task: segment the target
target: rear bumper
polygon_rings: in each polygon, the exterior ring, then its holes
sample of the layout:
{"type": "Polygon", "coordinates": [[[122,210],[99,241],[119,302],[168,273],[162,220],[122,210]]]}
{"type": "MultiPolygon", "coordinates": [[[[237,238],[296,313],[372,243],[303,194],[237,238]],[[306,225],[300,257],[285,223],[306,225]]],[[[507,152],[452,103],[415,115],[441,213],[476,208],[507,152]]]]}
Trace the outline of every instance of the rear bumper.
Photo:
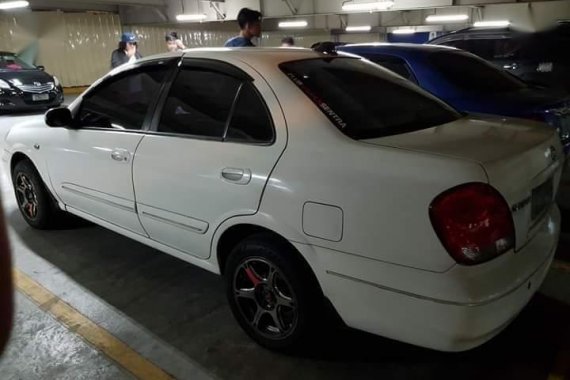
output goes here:
{"type": "Polygon", "coordinates": [[[442,274],[395,266],[341,253],[317,249],[318,261],[323,267],[317,276],[325,293],[348,326],[397,340],[442,351],[463,351],[477,346],[487,341],[504,329],[525,306],[542,283],[552,261],[558,243],[560,216],[558,209],[554,205],[541,230],[526,247],[516,253],[510,252],[490,262],[473,267],[455,266],[442,274]]]}

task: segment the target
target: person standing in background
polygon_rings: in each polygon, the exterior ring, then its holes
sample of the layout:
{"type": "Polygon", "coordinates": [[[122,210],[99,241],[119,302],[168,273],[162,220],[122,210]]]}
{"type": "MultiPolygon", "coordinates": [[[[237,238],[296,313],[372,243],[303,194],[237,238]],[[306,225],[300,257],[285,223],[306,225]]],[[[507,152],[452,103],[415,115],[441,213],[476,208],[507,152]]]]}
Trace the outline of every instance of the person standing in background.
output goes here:
{"type": "Polygon", "coordinates": [[[251,40],[252,38],[261,36],[261,20],[262,16],[260,12],[247,8],[243,8],[239,11],[237,19],[240,29],[240,33],[238,36],[228,39],[224,45],[226,47],[255,47],[251,40]]]}
{"type": "Polygon", "coordinates": [[[123,33],[117,49],[112,53],[111,60],[111,67],[115,68],[124,64],[134,62],[138,59],[142,58],[142,56],[138,50],[138,40],[136,36],[132,33],[123,33]]]}
{"type": "Polygon", "coordinates": [[[295,45],[294,38],[290,36],[286,36],[288,37],[284,37],[281,41],[281,47],[294,47],[295,45]]]}
{"type": "Polygon", "coordinates": [[[173,52],[180,51],[186,49],[186,47],[175,31],[173,31],[167,34],[166,34],[165,38],[167,49],[169,52],[173,52]]]}

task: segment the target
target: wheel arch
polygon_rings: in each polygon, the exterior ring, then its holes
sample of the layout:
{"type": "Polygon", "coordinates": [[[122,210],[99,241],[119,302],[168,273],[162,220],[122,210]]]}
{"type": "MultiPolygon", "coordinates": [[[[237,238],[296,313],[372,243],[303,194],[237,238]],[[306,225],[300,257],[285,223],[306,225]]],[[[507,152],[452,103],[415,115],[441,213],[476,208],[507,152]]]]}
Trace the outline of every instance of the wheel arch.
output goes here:
{"type": "Polygon", "coordinates": [[[13,153],[11,158],[10,161],[10,174],[11,176],[13,172],[16,165],[20,162],[25,160],[29,160],[34,166],[35,167],[37,171],[38,170],[37,166],[29,156],[22,152],[18,151],[14,153],[13,153]]]}
{"type": "Polygon", "coordinates": [[[244,240],[255,235],[261,234],[270,236],[280,243],[288,246],[291,252],[295,252],[297,259],[302,260],[303,264],[309,268],[316,279],[316,270],[313,258],[307,257],[298,250],[291,241],[306,243],[304,237],[296,231],[292,229],[287,233],[273,226],[258,216],[253,218],[241,217],[228,220],[223,225],[219,227],[214,235],[211,258],[216,261],[214,263],[219,269],[219,274],[224,275],[226,261],[234,247],[244,240]]]}

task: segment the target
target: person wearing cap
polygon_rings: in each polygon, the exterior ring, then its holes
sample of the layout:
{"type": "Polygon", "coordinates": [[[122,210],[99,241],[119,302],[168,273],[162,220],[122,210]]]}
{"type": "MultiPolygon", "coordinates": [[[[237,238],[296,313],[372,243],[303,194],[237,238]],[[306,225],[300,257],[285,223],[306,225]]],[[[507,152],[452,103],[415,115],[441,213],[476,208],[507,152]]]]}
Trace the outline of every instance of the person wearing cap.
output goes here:
{"type": "Polygon", "coordinates": [[[224,45],[226,47],[251,47],[255,46],[250,39],[261,36],[261,13],[257,11],[246,8],[242,8],[238,14],[237,19],[240,29],[240,33],[238,36],[228,39],[224,45]]]}
{"type": "Polygon", "coordinates": [[[173,31],[167,34],[166,34],[165,38],[167,49],[169,52],[173,52],[180,51],[186,49],[185,45],[182,42],[177,33],[177,32],[173,31]]]}
{"type": "Polygon", "coordinates": [[[124,64],[134,62],[138,59],[142,58],[142,56],[138,50],[138,40],[135,34],[127,32],[122,34],[118,47],[112,54],[111,59],[111,67],[115,68],[124,64]]]}

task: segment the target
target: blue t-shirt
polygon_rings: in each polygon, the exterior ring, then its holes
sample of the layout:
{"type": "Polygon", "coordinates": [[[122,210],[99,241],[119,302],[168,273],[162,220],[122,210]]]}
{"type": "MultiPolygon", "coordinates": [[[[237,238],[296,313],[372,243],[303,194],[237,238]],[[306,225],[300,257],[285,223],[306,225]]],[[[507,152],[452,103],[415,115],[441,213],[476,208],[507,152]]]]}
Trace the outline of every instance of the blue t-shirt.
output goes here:
{"type": "Polygon", "coordinates": [[[252,47],[256,46],[250,41],[252,40],[245,38],[241,36],[238,36],[228,39],[224,45],[224,47],[252,47]]]}

